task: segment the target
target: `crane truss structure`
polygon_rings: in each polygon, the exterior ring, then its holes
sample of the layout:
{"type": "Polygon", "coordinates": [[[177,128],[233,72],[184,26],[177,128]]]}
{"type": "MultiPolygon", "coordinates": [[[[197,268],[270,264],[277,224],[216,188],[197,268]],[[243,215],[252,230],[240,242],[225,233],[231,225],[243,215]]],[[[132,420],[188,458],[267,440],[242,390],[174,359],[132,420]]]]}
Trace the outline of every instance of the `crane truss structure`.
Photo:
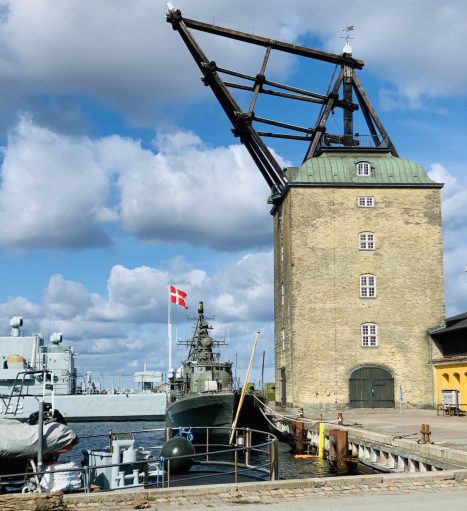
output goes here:
{"type": "Polygon", "coordinates": [[[280,195],[287,185],[286,174],[262,138],[269,137],[304,141],[308,145],[303,161],[316,156],[326,147],[335,147],[356,149],[365,147],[365,141],[353,130],[353,113],[360,108],[369,131],[366,141],[366,147],[374,147],[387,150],[397,157],[397,152],[354,71],[363,68],[365,62],[353,58],[351,53],[335,54],[230,29],[182,17],[181,11],[168,4],[166,19],[179,34],[203,75],[202,80],[205,85],[210,87],[233,127],[233,132],[246,148],[272,191],[273,196],[280,195]],[[266,70],[272,51],[282,52],[304,58],[326,62],[337,67],[326,94],[322,94],[267,79],[266,70]],[[209,59],[193,36],[191,29],[266,48],[259,73],[254,76],[219,66],[216,62],[209,59]],[[314,128],[305,127],[255,115],[254,109],[260,94],[321,105],[314,128]],[[332,134],[327,132],[326,124],[331,113],[336,108],[343,109],[343,134],[332,134]],[[251,92],[251,99],[248,109],[243,111],[229,89],[234,89],[251,92]],[[283,130],[275,133],[259,130],[257,125],[268,125],[283,130]],[[227,81],[226,77],[232,77],[240,82],[227,81]],[[354,92],[358,103],[352,100],[354,92]]]}

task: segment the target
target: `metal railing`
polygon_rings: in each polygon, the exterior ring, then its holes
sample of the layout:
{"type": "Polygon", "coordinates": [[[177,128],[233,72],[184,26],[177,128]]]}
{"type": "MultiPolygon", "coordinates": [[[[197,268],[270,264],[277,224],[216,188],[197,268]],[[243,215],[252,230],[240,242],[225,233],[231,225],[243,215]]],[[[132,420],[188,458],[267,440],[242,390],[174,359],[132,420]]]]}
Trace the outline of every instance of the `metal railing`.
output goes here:
{"type": "MultiPolygon", "coordinates": [[[[146,448],[157,453],[136,461],[102,464],[97,466],[89,465],[75,468],[38,470],[31,462],[32,471],[0,475],[0,493],[11,487],[21,488],[15,491],[41,491],[41,478],[46,474],[52,478],[61,473],[79,473],[81,477],[81,487],[78,491],[87,493],[93,490],[96,471],[108,469],[119,479],[111,482],[111,488],[100,488],[99,491],[110,491],[123,488],[159,488],[175,486],[227,483],[236,483],[249,480],[278,480],[278,440],[273,434],[247,428],[237,428],[234,445],[227,445],[230,430],[226,428],[190,428],[198,442],[193,443],[195,453],[178,456],[163,457],[159,454],[163,445],[146,448]],[[174,474],[173,468],[175,461],[190,458],[193,466],[184,474],[174,474]],[[221,441],[224,436],[227,442],[221,441]]],[[[181,430],[173,430],[162,428],[134,431],[129,433],[163,433],[168,440],[174,433],[180,434],[181,430]]],[[[92,437],[105,435],[91,435],[92,437]]]]}

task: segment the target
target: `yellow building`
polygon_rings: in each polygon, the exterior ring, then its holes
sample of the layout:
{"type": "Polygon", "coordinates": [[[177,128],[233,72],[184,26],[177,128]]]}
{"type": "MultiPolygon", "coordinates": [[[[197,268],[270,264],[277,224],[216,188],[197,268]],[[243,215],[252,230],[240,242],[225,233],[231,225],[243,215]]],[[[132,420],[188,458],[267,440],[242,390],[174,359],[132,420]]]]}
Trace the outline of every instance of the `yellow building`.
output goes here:
{"type": "Polygon", "coordinates": [[[447,319],[442,327],[430,331],[430,335],[441,355],[433,358],[433,366],[435,385],[435,403],[437,406],[443,404],[443,392],[452,391],[458,391],[458,400],[461,410],[467,411],[467,343],[466,339],[467,331],[467,312],[447,319]]]}

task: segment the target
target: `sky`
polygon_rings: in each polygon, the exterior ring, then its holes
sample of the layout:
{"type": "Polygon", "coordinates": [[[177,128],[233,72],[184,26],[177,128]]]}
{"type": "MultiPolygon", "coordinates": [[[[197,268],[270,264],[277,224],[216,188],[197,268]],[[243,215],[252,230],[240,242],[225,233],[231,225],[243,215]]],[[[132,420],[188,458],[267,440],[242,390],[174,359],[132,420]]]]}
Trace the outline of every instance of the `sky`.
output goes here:
{"type": "MultiPolygon", "coordinates": [[[[170,283],[187,292],[188,311],[178,306],[172,309],[174,337],[186,339],[191,333],[198,300],[204,300],[207,317],[213,317],[213,337],[230,342],[222,357],[237,362],[237,375],[244,375],[256,331],[260,331],[253,379],[259,382],[263,351],[265,355],[265,380],[274,379],[272,218],[267,200],[270,190],[238,139],[233,136],[229,122],[209,89],[200,82],[200,73],[180,37],[165,20],[166,2],[155,0],[0,0],[0,332],[7,335],[12,314],[24,317],[24,333],[39,332],[47,339],[54,330],[63,332],[64,342],[74,345],[79,371],[131,374],[147,363],[149,369],[166,371],[168,361],[167,338],[167,290],[170,283]]],[[[434,180],[444,183],[442,205],[447,316],[467,311],[467,69],[464,52],[467,41],[467,3],[463,0],[393,0],[389,2],[327,0],[256,0],[174,0],[183,16],[326,51],[341,53],[345,24],[355,25],[351,42],[354,57],[366,61],[358,76],[400,154],[421,164],[434,180]]],[[[334,67],[321,63],[304,63],[293,56],[274,54],[267,71],[270,78],[325,94],[334,67]]],[[[205,53],[220,66],[253,74],[259,73],[263,52],[244,44],[194,32],[205,53]]],[[[277,143],[269,144],[282,165],[299,165],[307,147],[277,143]]],[[[305,122],[314,126],[315,117],[285,103],[275,107],[265,99],[262,108],[290,121],[309,115],[305,122]]],[[[186,351],[174,347],[174,361],[179,363],[186,351]]],[[[330,121],[337,129],[343,122],[337,111],[330,121]]]]}

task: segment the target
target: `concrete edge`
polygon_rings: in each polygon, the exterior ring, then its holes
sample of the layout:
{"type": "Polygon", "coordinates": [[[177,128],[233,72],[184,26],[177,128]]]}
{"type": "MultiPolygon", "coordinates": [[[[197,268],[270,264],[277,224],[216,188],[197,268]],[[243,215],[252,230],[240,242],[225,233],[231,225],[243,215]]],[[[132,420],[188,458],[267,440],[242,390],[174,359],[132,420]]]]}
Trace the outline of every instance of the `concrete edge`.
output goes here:
{"type": "Polygon", "coordinates": [[[384,446],[399,448],[446,464],[467,466],[467,452],[464,451],[430,443],[428,444],[419,443],[417,440],[395,436],[344,426],[349,433],[349,441],[373,442],[378,443],[384,446]]]}
{"type": "Polygon", "coordinates": [[[418,481],[427,483],[431,481],[455,481],[459,483],[467,482],[467,469],[460,470],[414,473],[401,473],[366,475],[329,477],[273,481],[255,482],[231,484],[220,484],[200,486],[190,486],[170,488],[158,488],[147,490],[134,491],[126,490],[107,492],[99,492],[91,494],[65,494],[62,501],[68,505],[72,504],[97,503],[110,502],[115,503],[146,500],[157,500],[157,498],[171,498],[187,496],[193,497],[199,495],[205,496],[232,493],[247,493],[265,490],[269,491],[289,489],[300,489],[343,486],[376,486],[384,484],[395,484],[399,482],[411,482],[418,481]]]}

